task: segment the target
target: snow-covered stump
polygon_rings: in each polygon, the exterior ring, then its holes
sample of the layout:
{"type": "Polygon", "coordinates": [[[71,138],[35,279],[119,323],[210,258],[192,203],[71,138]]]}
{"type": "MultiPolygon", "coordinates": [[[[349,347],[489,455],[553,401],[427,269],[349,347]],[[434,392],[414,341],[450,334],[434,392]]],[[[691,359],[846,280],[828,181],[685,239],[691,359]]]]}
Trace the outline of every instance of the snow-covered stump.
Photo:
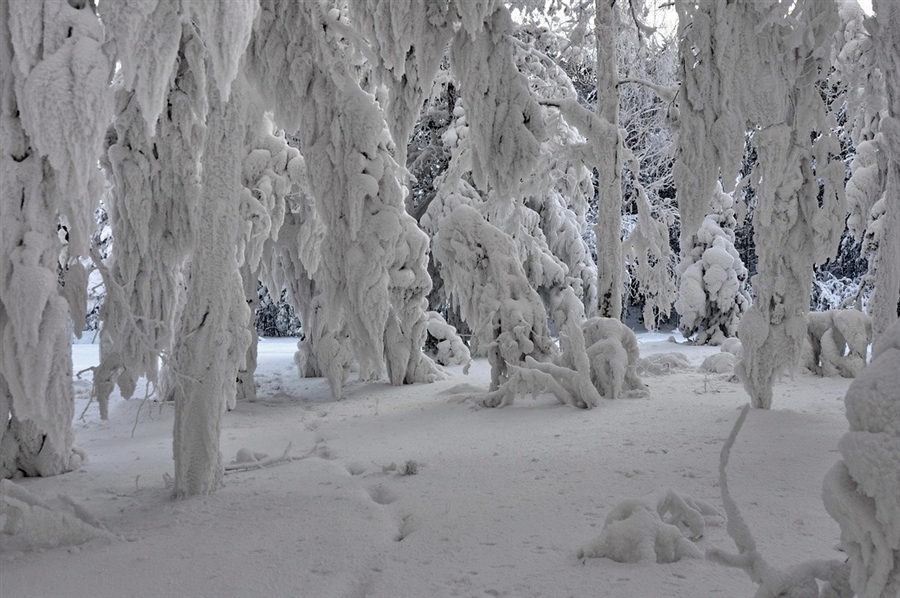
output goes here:
{"type": "Polygon", "coordinates": [[[175,465],[174,494],[178,497],[210,493],[220,485],[224,470],[219,445],[221,415],[236,393],[236,379],[250,341],[250,335],[247,329],[250,313],[245,301],[235,248],[239,237],[239,209],[240,177],[246,109],[245,90],[234,87],[229,103],[221,101],[217,88],[210,84],[208,125],[203,168],[203,185],[187,299],[172,357],[172,383],[163,396],[175,402],[174,447],[175,465]]]}
{"type": "Polygon", "coordinates": [[[0,195],[0,477],[58,474],[79,467],[84,455],[73,448],[74,391],[72,387],[71,332],[70,316],[83,308],[87,277],[76,257],[86,254],[92,227],[92,213],[103,186],[96,166],[111,109],[107,80],[112,66],[101,46],[104,40],[102,27],[88,2],[80,7],[61,0],[13,2],[0,1],[0,169],[3,191],[0,195]],[[60,274],[66,289],[59,288],[60,274]]]}
{"type": "Polygon", "coordinates": [[[609,347],[609,340],[619,345],[624,350],[625,360],[625,372],[621,375],[622,385],[621,390],[630,395],[646,395],[648,391],[646,386],[640,378],[637,372],[640,362],[640,356],[636,337],[633,331],[616,318],[595,317],[589,319],[582,323],[582,327],[588,354],[592,359],[592,377],[603,376],[603,371],[611,371],[618,368],[611,365],[610,360],[617,364],[621,362],[621,354],[618,349],[609,347]]]}
{"type": "Polygon", "coordinates": [[[838,443],[843,458],[825,477],[823,492],[826,510],[840,524],[842,546],[850,558],[852,587],[860,598],[892,598],[900,594],[900,375],[900,319],[879,336],[872,350],[872,361],[851,384],[845,397],[846,414],[851,428],[838,443]]]}
{"type": "Polygon", "coordinates": [[[824,312],[810,312],[807,316],[807,335],[803,353],[806,367],[815,373],[828,377],[835,376],[854,378],[865,366],[869,344],[872,339],[872,321],[870,317],[854,309],[846,310],[831,310],[824,312]]]}

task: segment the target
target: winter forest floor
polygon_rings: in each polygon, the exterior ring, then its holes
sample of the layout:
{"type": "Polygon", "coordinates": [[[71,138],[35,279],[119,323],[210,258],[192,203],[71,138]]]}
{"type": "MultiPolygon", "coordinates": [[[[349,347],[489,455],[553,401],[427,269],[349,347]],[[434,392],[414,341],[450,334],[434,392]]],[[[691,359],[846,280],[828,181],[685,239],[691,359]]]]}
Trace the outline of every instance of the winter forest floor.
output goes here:
{"type": "MultiPolygon", "coordinates": [[[[607,512],[624,499],[654,497],[667,488],[721,507],[717,471],[720,449],[747,397],[741,385],[696,369],[715,348],[671,344],[664,333],[639,335],[641,355],[681,350],[694,367],[660,376],[645,376],[650,398],[605,401],[597,410],[582,411],[556,404],[551,397],[519,397],[511,408],[478,409],[464,398],[488,387],[488,363],[478,359],[466,377],[459,367],[448,368],[450,380],[433,384],[393,387],[385,383],[349,382],[344,401],[333,402],[324,379],[298,379],[292,360],[294,344],[290,339],[260,340],[259,401],[241,404],[223,416],[221,442],[226,463],[242,448],[277,456],[292,442],[292,455],[309,457],[261,470],[228,473],[224,487],[211,496],[173,502],[162,476],[172,473],[173,408],[114,397],[108,421],[100,421],[95,404],[76,425],[77,445],[88,452],[89,462],[77,471],[53,478],[16,481],[52,505],[60,494],[76,499],[121,539],[39,551],[23,549],[5,535],[0,553],[0,597],[244,596],[343,597],[737,597],[753,595],[755,587],[744,572],[691,558],[672,564],[620,564],[607,559],[577,560],[574,551],[600,534],[607,512]],[[400,475],[381,466],[416,461],[416,475],[400,475]]],[[[850,380],[817,378],[803,371],[778,383],[772,411],[751,411],[730,457],[729,486],[768,561],[782,568],[811,558],[838,558],[839,528],[822,507],[821,487],[824,474],[838,460],[837,441],[847,428],[842,399],[850,380]]],[[[723,526],[709,527],[698,545],[736,551],[723,526]]],[[[74,345],[75,371],[97,363],[97,345],[74,345]]],[[[88,402],[90,379],[77,380],[76,419],[88,402]]]]}

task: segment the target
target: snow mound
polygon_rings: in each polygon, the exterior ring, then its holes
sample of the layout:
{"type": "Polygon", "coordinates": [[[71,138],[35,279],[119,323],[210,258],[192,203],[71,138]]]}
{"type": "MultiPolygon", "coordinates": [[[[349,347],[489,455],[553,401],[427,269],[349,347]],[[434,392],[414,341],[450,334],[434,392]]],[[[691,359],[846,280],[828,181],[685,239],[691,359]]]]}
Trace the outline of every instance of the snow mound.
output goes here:
{"type": "Polygon", "coordinates": [[[654,354],[639,360],[638,371],[643,374],[658,376],[673,373],[680,370],[685,370],[692,367],[686,355],[680,352],[663,353],[654,354]]]}
{"type": "Polygon", "coordinates": [[[736,361],[734,354],[725,352],[721,352],[707,357],[701,364],[700,369],[706,372],[718,374],[733,374],[736,361]]]}
{"type": "Polygon", "coordinates": [[[605,558],[624,563],[634,563],[645,561],[668,563],[676,562],[684,558],[702,558],[703,554],[698,547],[683,535],[677,526],[664,522],[656,511],[640,500],[628,499],[618,504],[608,515],[600,535],[576,551],[577,559],[605,558]]]}

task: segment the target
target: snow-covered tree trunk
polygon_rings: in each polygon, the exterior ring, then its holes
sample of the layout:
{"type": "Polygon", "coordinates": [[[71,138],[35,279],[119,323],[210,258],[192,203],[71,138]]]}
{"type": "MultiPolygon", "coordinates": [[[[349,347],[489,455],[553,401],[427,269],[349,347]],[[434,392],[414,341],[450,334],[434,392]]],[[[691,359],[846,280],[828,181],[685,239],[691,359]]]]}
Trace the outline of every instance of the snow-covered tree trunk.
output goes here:
{"type": "Polygon", "coordinates": [[[233,409],[237,400],[255,401],[257,397],[254,377],[258,359],[258,336],[254,314],[259,303],[258,285],[259,269],[254,270],[250,268],[249,264],[245,263],[240,267],[240,273],[243,284],[244,297],[251,315],[247,327],[250,339],[242,366],[238,371],[236,383],[236,393],[233,402],[227,405],[227,409],[233,409]]]}
{"type": "Polygon", "coordinates": [[[76,257],[86,254],[92,227],[93,210],[102,186],[96,165],[111,108],[107,82],[112,67],[102,48],[103,32],[92,2],[71,3],[60,0],[13,2],[2,0],[0,6],[0,175],[4,189],[0,197],[0,477],[58,474],[80,466],[83,455],[73,449],[72,417],[75,409],[72,379],[70,316],[83,307],[87,277],[76,257]]]}
{"type": "Polygon", "coordinates": [[[621,240],[622,182],[623,149],[621,136],[618,130],[619,95],[618,90],[619,79],[617,70],[616,43],[618,36],[616,3],[609,0],[595,0],[595,31],[597,55],[597,115],[612,126],[606,130],[606,135],[598,144],[598,213],[595,228],[597,259],[598,305],[597,316],[621,318],[624,287],[624,260],[621,240]]]}
{"type": "Polygon", "coordinates": [[[175,402],[174,448],[175,462],[175,496],[211,493],[220,484],[223,472],[219,441],[221,415],[236,393],[236,379],[251,339],[247,329],[250,313],[245,300],[235,247],[239,240],[240,177],[246,118],[246,91],[234,85],[229,102],[223,102],[216,87],[210,85],[206,141],[203,155],[202,192],[198,213],[195,242],[191,260],[187,299],[171,360],[172,384],[166,389],[165,398],[175,402]]]}
{"type": "Polygon", "coordinates": [[[869,307],[873,320],[873,328],[877,338],[900,314],[900,6],[889,0],[875,0],[876,20],[872,38],[876,54],[876,62],[884,76],[887,115],[882,118],[881,127],[887,167],[883,214],[880,218],[880,239],[874,285],[874,290],[869,307]]]}

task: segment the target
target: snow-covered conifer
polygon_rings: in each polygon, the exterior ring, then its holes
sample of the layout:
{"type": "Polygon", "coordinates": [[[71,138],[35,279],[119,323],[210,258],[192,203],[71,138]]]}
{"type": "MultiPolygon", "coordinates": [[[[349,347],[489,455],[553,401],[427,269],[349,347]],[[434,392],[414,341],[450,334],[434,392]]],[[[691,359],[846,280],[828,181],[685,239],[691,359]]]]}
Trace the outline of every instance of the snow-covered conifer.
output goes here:
{"type": "Polygon", "coordinates": [[[0,2],[0,102],[0,174],[4,187],[0,204],[0,423],[0,478],[16,475],[53,475],[77,468],[83,455],[73,449],[74,436],[71,425],[74,409],[69,318],[83,308],[87,275],[77,256],[86,254],[92,230],[92,215],[103,184],[96,166],[112,105],[107,83],[113,65],[103,50],[103,30],[91,3],[70,3],[63,0],[5,1],[0,2]],[[58,232],[62,230],[67,238],[65,251],[58,232]],[[59,286],[61,265],[66,290],[59,286]]]}
{"type": "Polygon", "coordinates": [[[747,285],[747,272],[734,245],[736,220],[734,214],[732,197],[718,186],[712,198],[709,212],[696,232],[695,243],[679,264],[680,279],[678,300],[674,304],[681,317],[679,327],[683,335],[688,338],[696,334],[696,343],[719,345],[724,339],[735,336],[740,318],[749,306],[751,300],[747,285]]]}

